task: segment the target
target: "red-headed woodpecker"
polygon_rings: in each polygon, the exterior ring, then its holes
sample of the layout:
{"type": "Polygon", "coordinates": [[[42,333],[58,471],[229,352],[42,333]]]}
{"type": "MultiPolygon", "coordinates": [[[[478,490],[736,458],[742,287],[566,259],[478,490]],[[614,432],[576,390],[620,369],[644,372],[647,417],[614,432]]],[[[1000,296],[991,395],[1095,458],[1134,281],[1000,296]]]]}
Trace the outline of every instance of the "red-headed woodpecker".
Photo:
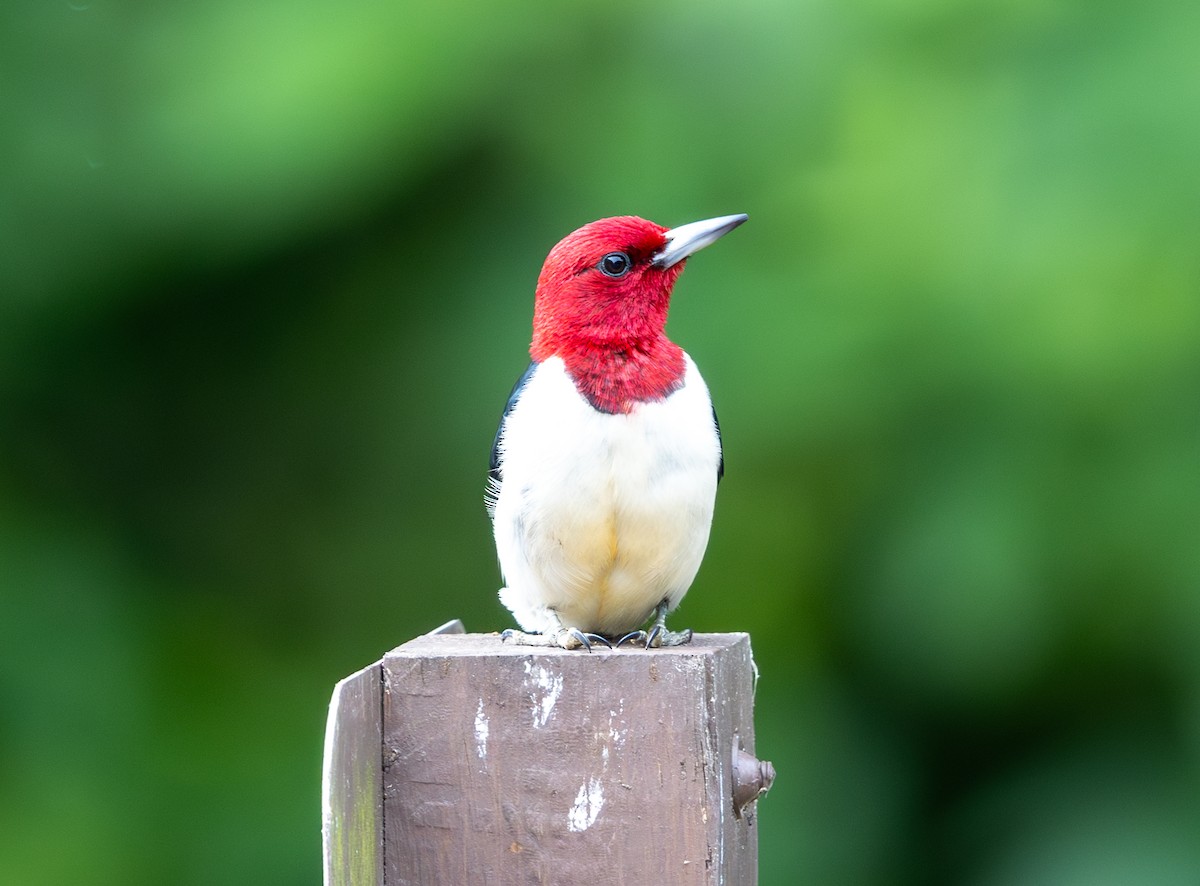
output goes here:
{"type": "Polygon", "coordinates": [[[531,363],[510,394],[492,449],[487,501],[505,585],[498,593],[524,631],[505,631],[504,638],[526,644],[579,648],[612,640],[650,647],[688,643],[692,633],[666,631],[665,615],[679,604],[698,571],[709,537],[716,490],[724,469],[720,430],[707,387],[691,358],[664,334],[671,292],[687,258],[747,220],[741,213],[669,228],[633,216],[602,219],[576,230],[550,250],[536,288],[531,363]],[[640,628],[654,615],[649,634],[640,628]]]}

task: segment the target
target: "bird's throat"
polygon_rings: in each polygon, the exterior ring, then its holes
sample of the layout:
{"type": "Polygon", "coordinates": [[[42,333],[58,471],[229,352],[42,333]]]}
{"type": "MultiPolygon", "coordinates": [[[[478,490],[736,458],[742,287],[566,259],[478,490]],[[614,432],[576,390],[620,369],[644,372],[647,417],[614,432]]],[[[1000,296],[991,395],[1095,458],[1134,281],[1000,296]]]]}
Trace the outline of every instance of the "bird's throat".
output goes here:
{"type": "Polygon", "coordinates": [[[561,355],[567,370],[581,395],[597,410],[611,414],[628,414],[640,403],[663,400],[682,385],[686,367],[683,350],[663,336],[651,343],[624,348],[606,347],[584,347],[561,355]]]}

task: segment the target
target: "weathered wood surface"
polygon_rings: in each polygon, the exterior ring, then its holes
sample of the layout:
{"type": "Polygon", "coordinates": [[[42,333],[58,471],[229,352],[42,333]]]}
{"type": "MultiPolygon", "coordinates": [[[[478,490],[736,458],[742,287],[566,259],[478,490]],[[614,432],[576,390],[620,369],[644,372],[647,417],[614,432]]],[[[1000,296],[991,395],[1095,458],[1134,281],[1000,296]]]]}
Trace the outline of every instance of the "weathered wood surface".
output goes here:
{"type": "Polygon", "coordinates": [[[337,683],[331,701],[326,729],[322,788],[324,877],[325,886],[372,886],[383,882],[383,822],[381,765],[382,703],[382,666],[377,663],[337,683]]]}
{"type": "MultiPolygon", "coordinates": [[[[330,702],[325,735],[322,786],[323,883],[327,886],[365,886],[383,883],[382,699],[383,679],[382,662],[375,663],[342,680],[336,685],[330,702]]],[[[436,629],[431,634],[463,634],[463,622],[454,619],[436,629]]]]}
{"type": "Polygon", "coordinates": [[[383,659],[383,867],[385,884],[753,884],[757,877],[757,836],[752,807],[742,816],[734,809],[733,761],[739,748],[753,755],[753,664],[746,634],[697,635],[689,645],[667,649],[582,652],[511,646],[494,635],[424,636],[397,648],[383,659]]]}

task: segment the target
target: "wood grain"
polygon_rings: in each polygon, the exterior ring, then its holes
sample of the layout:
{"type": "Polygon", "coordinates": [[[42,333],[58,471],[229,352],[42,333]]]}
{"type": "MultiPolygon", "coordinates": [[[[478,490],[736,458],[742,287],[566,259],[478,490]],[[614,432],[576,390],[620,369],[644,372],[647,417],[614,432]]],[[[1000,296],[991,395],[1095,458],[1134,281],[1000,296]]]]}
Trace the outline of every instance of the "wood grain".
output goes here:
{"type": "Polygon", "coordinates": [[[691,645],[667,649],[582,652],[510,646],[493,635],[422,636],[390,652],[383,660],[383,865],[386,884],[752,884],[757,878],[757,836],[753,814],[735,815],[731,767],[736,746],[753,753],[753,667],[747,634],[696,635],[691,645]]]}
{"type": "Polygon", "coordinates": [[[332,697],[326,731],[323,782],[323,826],[324,883],[328,886],[372,886],[383,882],[382,737],[382,671],[380,662],[376,663],[337,683],[332,697]]]}

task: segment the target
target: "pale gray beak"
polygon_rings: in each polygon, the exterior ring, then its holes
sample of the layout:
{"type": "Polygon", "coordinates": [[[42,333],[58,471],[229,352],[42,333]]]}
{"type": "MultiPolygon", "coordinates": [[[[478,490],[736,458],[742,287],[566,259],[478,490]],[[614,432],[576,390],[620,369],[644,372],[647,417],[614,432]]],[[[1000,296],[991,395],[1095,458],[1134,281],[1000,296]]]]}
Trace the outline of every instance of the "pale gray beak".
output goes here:
{"type": "Polygon", "coordinates": [[[667,244],[651,259],[654,266],[665,269],[669,268],[698,251],[711,244],[747,220],[748,216],[743,213],[704,220],[683,225],[666,231],[667,244]]]}

